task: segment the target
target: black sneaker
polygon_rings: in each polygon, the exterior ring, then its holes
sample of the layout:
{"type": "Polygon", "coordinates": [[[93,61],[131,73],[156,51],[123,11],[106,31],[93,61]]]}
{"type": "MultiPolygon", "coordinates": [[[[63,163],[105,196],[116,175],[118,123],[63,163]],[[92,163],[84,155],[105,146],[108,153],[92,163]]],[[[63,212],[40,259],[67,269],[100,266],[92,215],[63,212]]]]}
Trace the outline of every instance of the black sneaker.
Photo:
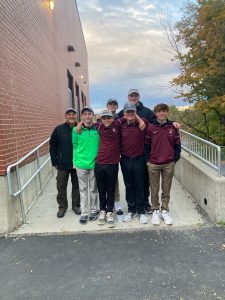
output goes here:
{"type": "Polygon", "coordinates": [[[64,217],[64,216],[66,212],[66,210],[64,209],[59,209],[57,213],[57,217],[60,218],[64,217]]]}
{"type": "Polygon", "coordinates": [[[76,215],[81,215],[81,211],[80,207],[76,207],[72,208],[72,209],[76,215]]]}
{"type": "Polygon", "coordinates": [[[88,215],[82,215],[80,218],[79,222],[84,225],[87,224],[88,220],[88,215]]]}
{"type": "Polygon", "coordinates": [[[146,208],[145,206],[145,212],[148,214],[152,214],[153,213],[150,205],[149,204],[146,208]]]}
{"type": "Polygon", "coordinates": [[[97,218],[97,213],[96,212],[92,212],[89,217],[89,221],[95,221],[97,218]]]}

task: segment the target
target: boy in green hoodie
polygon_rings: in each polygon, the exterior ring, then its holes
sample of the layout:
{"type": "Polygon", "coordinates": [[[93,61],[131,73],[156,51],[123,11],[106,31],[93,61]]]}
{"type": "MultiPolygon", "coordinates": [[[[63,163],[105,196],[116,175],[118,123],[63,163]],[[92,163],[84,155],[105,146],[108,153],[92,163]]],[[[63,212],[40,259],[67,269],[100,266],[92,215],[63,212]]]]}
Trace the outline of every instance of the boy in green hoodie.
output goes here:
{"type": "Polygon", "coordinates": [[[83,122],[81,134],[76,132],[76,127],[74,128],[72,133],[73,151],[73,164],[76,169],[79,183],[80,195],[81,214],[80,221],[81,224],[86,224],[88,220],[93,221],[97,219],[98,195],[97,190],[97,186],[95,177],[94,172],[95,162],[98,151],[99,145],[99,134],[93,122],[93,118],[94,114],[93,110],[89,107],[84,107],[81,112],[81,117],[83,122]],[[90,214],[88,219],[88,191],[90,195],[90,214]],[[89,185],[89,191],[87,190],[89,185]]]}

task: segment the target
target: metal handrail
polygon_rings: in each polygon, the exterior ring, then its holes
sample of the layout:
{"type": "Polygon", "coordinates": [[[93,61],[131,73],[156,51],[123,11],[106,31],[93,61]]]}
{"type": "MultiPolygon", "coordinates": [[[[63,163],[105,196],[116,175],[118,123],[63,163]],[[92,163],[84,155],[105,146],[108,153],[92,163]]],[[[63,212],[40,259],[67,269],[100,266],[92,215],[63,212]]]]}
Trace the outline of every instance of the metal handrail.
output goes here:
{"type": "Polygon", "coordinates": [[[195,135],[181,129],[180,128],[180,132],[182,149],[199,159],[209,166],[217,171],[219,177],[220,175],[221,177],[221,147],[208,141],[201,138],[195,135]]]}
{"type": "Polygon", "coordinates": [[[34,178],[38,175],[39,177],[40,189],[39,193],[43,194],[42,193],[42,184],[40,172],[45,165],[47,164],[50,159],[50,155],[41,165],[40,162],[40,151],[39,153],[40,148],[44,146],[45,144],[49,143],[50,137],[47,139],[19,160],[16,162],[12,164],[7,167],[7,177],[9,194],[14,197],[19,196],[22,218],[23,223],[26,223],[26,212],[24,208],[23,194],[22,193],[24,190],[34,178]],[[35,153],[36,153],[37,165],[37,169],[29,179],[22,185],[21,186],[20,172],[19,165],[27,159],[35,153]],[[11,173],[12,168],[16,168],[16,176],[18,188],[18,190],[14,192],[13,187],[11,173]]]}

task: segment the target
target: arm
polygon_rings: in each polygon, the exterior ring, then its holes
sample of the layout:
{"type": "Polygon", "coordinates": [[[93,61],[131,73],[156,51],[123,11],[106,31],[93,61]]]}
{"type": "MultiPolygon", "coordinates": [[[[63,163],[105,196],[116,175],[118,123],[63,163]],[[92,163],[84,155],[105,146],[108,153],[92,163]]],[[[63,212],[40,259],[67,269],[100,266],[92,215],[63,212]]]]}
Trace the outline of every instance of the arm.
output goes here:
{"type": "Polygon", "coordinates": [[[145,162],[147,163],[149,160],[151,149],[151,140],[150,131],[148,127],[147,127],[146,131],[145,140],[144,150],[145,162]]]}
{"type": "Polygon", "coordinates": [[[181,128],[181,124],[175,121],[170,121],[172,120],[167,119],[168,124],[173,125],[176,129],[180,129],[181,128]]]}
{"type": "Polygon", "coordinates": [[[177,122],[173,121],[172,120],[172,124],[176,129],[180,129],[181,128],[181,124],[177,122]]]}
{"type": "Polygon", "coordinates": [[[175,134],[174,141],[174,159],[175,163],[180,159],[181,149],[181,145],[180,136],[178,131],[177,129],[175,134]]]}
{"type": "Polygon", "coordinates": [[[83,121],[82,121],[78,123],[76,127],[76,131],[77,133],[81,133],[82,131],[82,129],[83,121]]]}
{"type": "Polygon", "coordinates": [[[136,114],[135,115],[136,120],[139,122],[139,128],[143,131],[146,127],[146,125],[144,121],[136,114]]]}
{"type": "Polygon", "coordinates": [[[177,162],[180,158],[181,148],[181,144],[175,144],[174,147],[174,161],[177,162]]]}
{"type": "Polygon", "coordinates": [[[52,165],[55,167],[57,167],[58,163],[58,150],[57,133],[57,129],[55,128],[51,136],[49,144],[50,144],[50,153],[52,165]]]}
{"type": "Polygon", "coordinates": [[[75,159],[77,151],[78,139],[78,134],[76,130],[76,127],[74,127],[72,131],[72,137],[73,153],[73,165],[75,165],[75,159]]]}

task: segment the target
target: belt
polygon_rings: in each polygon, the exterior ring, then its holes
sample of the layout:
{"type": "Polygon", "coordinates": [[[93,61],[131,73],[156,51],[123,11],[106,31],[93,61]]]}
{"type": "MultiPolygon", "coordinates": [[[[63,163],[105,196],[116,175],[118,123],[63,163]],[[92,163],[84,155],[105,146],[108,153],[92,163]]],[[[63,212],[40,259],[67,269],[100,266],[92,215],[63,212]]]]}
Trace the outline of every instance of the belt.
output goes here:
{"type": "Polygon", "coordinates": [[[144,155],[134,157],[130,157],[123,155],[120,157],[123,158],[130,160],[137,160],[144,157],[144,155]]]}

